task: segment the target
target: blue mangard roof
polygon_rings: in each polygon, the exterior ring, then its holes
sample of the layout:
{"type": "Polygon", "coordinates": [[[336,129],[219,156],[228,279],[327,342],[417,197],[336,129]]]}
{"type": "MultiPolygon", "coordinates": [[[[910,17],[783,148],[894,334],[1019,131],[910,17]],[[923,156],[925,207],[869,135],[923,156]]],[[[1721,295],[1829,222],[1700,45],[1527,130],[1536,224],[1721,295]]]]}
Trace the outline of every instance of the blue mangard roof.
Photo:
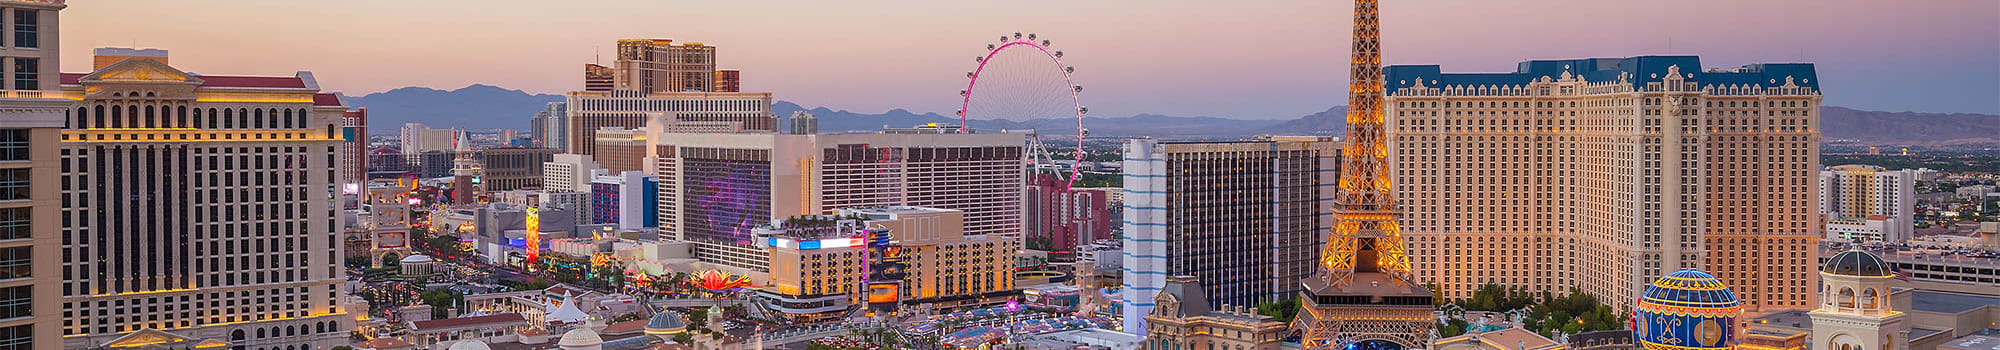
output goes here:
{"type": "Polygon", "coordinates": [[[1414,85],[1417,79],[1423,79],[1424,85],[1431,87],[1509,85],[1524,85],[1541,78],[1560,79],[1565,71],[1593,82],[1616,81],[1624,74],[1635,89],[1661,80],[1671,67],[1676,67],[1688,80],[1703,85],[1755,85],[1763,87],[1785,86],[1789,77],[1794,85],[1818,90],[1818,80],[1812,63],[1777,63],[1757,64],[1716,72],[1703,71],[1698,56],[1637,56],[1625,58],[1593,58],[1554,60],[1537,60],[1520,62],[1515,73],[1443,73],[1439,65],[1393,65],[1385,68],[1386,90],[1391,92],[1414,85]]]}

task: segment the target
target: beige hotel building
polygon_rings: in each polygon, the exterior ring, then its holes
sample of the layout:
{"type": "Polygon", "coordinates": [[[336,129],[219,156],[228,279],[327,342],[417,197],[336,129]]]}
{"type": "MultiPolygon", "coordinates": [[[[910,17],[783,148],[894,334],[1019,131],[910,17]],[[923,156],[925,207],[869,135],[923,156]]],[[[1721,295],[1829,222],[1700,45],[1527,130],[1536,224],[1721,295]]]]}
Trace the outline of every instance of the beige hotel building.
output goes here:
{"type": "Polygon", "coordinates": [[[1695,56],[1645,56],[1521,62],[1514,73],[1443,73],[1437,65],[1393,66],[1386,69],[1388,133],[1401,219],[1415,267],[1448,298],[1466,298],[1484,282],[1561,293],[1574,285],[1612,304],[1636,299],[1650,279],[1684,268],[1704,268],[1732,287],[1753,312],[1812,306],[1817,232],[1818,117],[1821,96],[1812,64],[1787,63],[1704,70],[1695,56]]]}
{"type": "Polygon", "coordinates": [[[68,108],[74,103],[59,92],[58,15],[66,6],[61,0],[0,0],[0,67],[0,349],[63,349],[63,295],[60,286],[65,270],[56,257],[62,256],[62,229],[58,216],[62,214],[59,169],[59,141],[68,108]]]}
{"type": "Polygon", "coordinates": [[[165,50],[97,49],[99,66],[87,74],[61,74],[60,95],[72,100],[61,131],[58,152],[60,208],[60,252],[37,260],[58,267],[61,283],[48,283],[59,290],[61,312],[45,322],[60,322],[61,337],[36,339],[78,348],[148,344],[165,338],[222,342],[234,349],[269,350],[321,349],[345,343],[355,320],[343,304],[340,227],[334,215],[341,169],[342,119],[347,109],[321,90],[309,71],[287,76],[194,75],[169,66],[165,50]]]}

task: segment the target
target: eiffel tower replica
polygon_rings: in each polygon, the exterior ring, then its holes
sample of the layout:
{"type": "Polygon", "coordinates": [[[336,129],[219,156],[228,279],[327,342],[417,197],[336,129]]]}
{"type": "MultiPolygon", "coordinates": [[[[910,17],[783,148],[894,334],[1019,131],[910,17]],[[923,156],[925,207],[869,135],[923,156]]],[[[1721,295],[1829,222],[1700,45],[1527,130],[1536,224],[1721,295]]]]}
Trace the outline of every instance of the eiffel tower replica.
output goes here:
{"type": "Polygon", "coordinates": [[[1303,280],[1302,309],[1290,327],[1300,335],[1303,350],[1353,349],[1409,349],[1429,347],[1434,321],[1433,293],[1417,283],[1396,220],[1398,215],[1391,190],[1384,132],[1384,76],[1381,59],[1378,0],[1355,0],[1349,103],[1347,113],[1347,131],[1334,212],[1336,222],[1321,254],[1322,271],[1317,276],[1303,280]]]}

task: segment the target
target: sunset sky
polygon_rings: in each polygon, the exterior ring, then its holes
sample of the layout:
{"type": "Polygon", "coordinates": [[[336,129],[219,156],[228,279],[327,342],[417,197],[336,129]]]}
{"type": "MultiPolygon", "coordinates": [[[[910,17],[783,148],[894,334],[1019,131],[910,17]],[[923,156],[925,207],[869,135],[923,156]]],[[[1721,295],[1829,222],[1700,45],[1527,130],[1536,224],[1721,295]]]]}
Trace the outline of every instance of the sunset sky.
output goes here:
{"type": "MultiPolygon", "coordinates": [[[[284,75],[297,70],[312,70],[324,88],[356,96],[411,85],[453,90],[476,82],[545,94],[580,89],[580,66],[602,52],[606,65],[618,38],[670,38],[718,45],[721,67],[743,69],[744,91],[772,91],[781,101],[873,113],[893,108],[945,113],[957,108],[957,93],[985,45],[1005,33],[1032,32],[1054,41],[1087,89],[1083,100],[1098,117],[1141,113],[1266,119],[1291,118],[1345,103],[1350,2],[1318,0],[1181,1],[1177,0],[848,1],[374,0],[322,1],[154,0],[72,0],[62,15],[63,68],[72,73],[89,69],[89,48],[111,46],[169,49],[175,67],[198,73],[284,75]]],[[[1386,64],[1442,64],[1447,72],[1508,72],[1520,60],[1695,53],[1710,67],[1800,61],[1817,63],[1828,105],[1892,111],[2000,113],[2000,0],[1687,0],[1663,1],[1542,0],[1387,0],[1383,5],[1386,64]]]]}

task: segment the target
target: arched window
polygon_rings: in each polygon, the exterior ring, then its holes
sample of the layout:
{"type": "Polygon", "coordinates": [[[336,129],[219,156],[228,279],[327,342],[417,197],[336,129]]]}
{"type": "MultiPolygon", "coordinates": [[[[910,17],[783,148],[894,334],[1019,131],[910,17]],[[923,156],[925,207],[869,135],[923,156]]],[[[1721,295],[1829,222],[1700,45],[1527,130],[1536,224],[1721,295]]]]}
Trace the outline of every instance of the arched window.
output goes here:
{"type": "Polygon", "coordinates": [[[72,117],[74,121],[71,125],[72,128],[81,129],[85,129],[90,126],[85,122],[88,120],[88,113],[89,109],[86,107],[78,107],[72,117]]]}
{"type": "Polygon", "coordinates": [[[156,118],[156,106],[147,106],[144,110],[144,124],[140,124],[147,128],[157,128],[158,126],[156,118]]]}
{"type": "Polygon", "coordinates": [[[298,109],[298,125],[303,127],[309,123],[307,118],[309,115],[306,109],[298,109]]]}
{"type": "Polygon", "coordinates": [[[267,337],[266,330],[261,328],[257,330],[257,337],[260,339],[265,338],[267,337]]]}
{"type": "Polygon", "coordinates": [[[1842,287],[1837,297],[1838,302],[1840,307],[1848,308],[1852,308],[1856,306],[1856,293],[1850,288],[1846,287],[1842,287]]]}
{"type": "Polygon", "coordinates": [[[1863,308],[1874,309],[1879,308],[1877,289],[1871,288],[1863,290],[1862,299],[1863,308]]]}
{"type": "Polygon", "coordinates": [[[90,127],[103,128],[106,124],[105,109],[103,105],[98,105],[94,107],[94,112],[92,115],[94,122],[90,124],[90,127]]]}
{"type": "Polygon", "coordinates": [[[124,109],[114,104],[110,109],[111,113],[110,118],[112,128],[120,128],[124,127],[123,112],[124,109]]]}
{"type": "Polygon", "coordinates": [[[297,334],[297,328],[294,326],[287,326],[286,329],[285,335],[288,336],[296,336],[297,334]]]}
{"type": "Polygon", "coordinates": [[[293,111],[290,109],[285,109],[283,113],[284,115],[284,119],[283,128],[294,128],[293,119],[293,111]]]}
{"type": "Polygon", "coordinates": [[[263,109],[253,110],[254,118],[248,125],[254,128],[264,128],[264,123],[265,115],[263,109]]]}
{"type": "Polygon", "coordinates": [[[129,105],[125,107],[127,110],[128,126],[134,128],[139,128],[141,124],[139,122],[140,114],[138,105],[129,105]]]}
{"type": "Polygon", "coordinates": [[[239,108],[236,113],[238,122],[239,128],[246,128],[246,129],[251,127],[250,117],[250,113],[248,109],[239,108]]]}
{"type": "Polygon", "coordinates": [[[187,128],[193,125],[189,123],[188,114],[188,108],[185,106],[177,106],[176,109],[177,122],[176,127],[187,128]]]}
{"type": "Polygon", "coordinates": [[[233,110],[223,109],[222,119],[222,128],[234,128],[235,122],[235,114],[233,110]]]}

